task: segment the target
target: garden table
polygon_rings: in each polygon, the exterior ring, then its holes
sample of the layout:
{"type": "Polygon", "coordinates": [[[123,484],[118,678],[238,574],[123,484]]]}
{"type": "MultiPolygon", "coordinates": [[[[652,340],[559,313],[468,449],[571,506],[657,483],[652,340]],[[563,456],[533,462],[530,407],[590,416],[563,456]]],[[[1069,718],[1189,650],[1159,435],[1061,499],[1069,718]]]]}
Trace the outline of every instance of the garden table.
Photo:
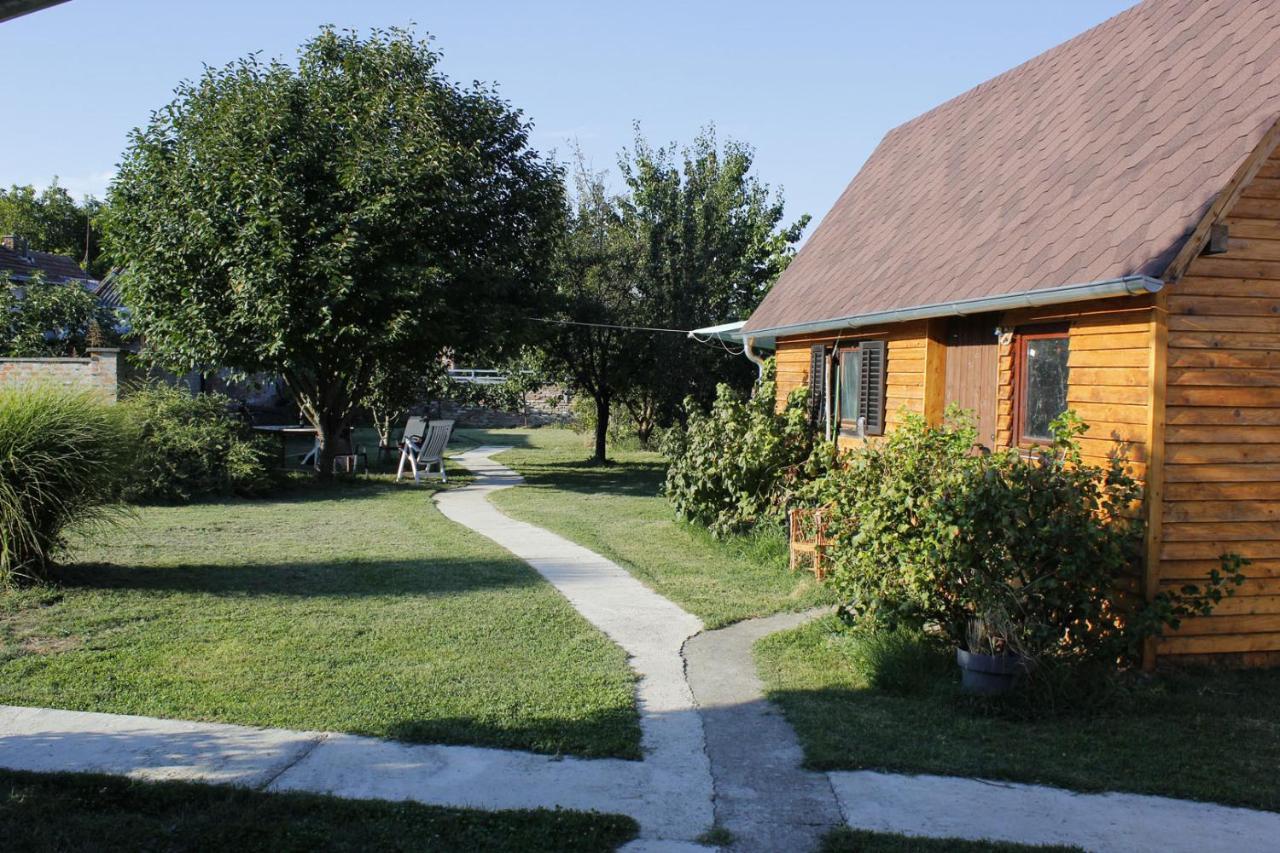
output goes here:
{"type": "Polygon", "coordinates": [[[252,427],[256,431],[279,436],[282,465],[288,466],[287,447],[288,438],[292,436],[312,436],[315,442],[310,452],[304,456],[299,465],[305,466],[309,463],[314,464],[319,445],[318,432],[312,425],[261,425],[252,427]]]}

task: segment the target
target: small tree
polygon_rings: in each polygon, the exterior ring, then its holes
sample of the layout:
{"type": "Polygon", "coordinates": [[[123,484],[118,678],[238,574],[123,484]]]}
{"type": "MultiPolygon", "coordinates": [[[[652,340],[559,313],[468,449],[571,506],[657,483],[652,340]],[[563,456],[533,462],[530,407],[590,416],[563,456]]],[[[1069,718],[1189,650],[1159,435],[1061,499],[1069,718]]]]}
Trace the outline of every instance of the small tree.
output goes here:
{"type": "Polygon", "coordinates": [[[563,190],[558,169],[528,147],[529,123],[488,87],[461,88],[438,72],[438,55],[405,31],[373,32],[367,39],[327,28],[301,48],[297,68],[251,56],[177,87],[175,99],[132,135],[111,194],[108,239],[126,270],[121,286],[140,331],[159,360],[178,369],[213,364],[248,372],[267,371],[282,376],[322,440],[320,471],[328,473],[337,442],[368,394],[375,376],[403,362],[426,366],[443,351],[491,341],[496,347],[517,343],[562,223],[563,190]]]}
{"type": "MultiPolygon", "coordinates": [[[[619,165],[628,191],[622,202],[623,225],[636,242],[635,281],[636,297],[644,306],[645,325],[677,329],[691,329],[750,316],[788,263],[810,217],[803,215],[790,225],[784,224],[784,199],[754,174],[754,152],[749,145],[731,140],[721,144],[710,126],[685,147],[652,147],[637,131],[634,148],[622,154],[619,165]]],[[[623,398],[646,441],[654,426],[684,418],[683,400],[690,395],[703,407],[711,403],[721,382],[745,392],[755,378],[755,368],[742,358],[730,358],[721,347],[698,346],[678,335],[651,335],[633,356],[636,377],[632,391],[623,398]]]]}
{"type": "Polygon", "coordinates": [[[633,387],[637,355],[646,344],[649,334],[628,327],[643,324],[644,308],[638,302],[632,265],[634,243],[623,228],[618,199],[607,192],[602,174],[587,171],[580,156],[575,176],[576,198],[557,260],[555,306],[541,342],[546,373],[591,398],[596,408],[593,461],[606,463],[610,412],[613,402],[627,398],[633,387]]]}
{"type": "Polygon", "coordinates": [[[0,354],[12,357],[57,357],[81,354],[91,345],[110,345],[116,342],[115,328],[117,319],[113,311],[103,306],[77,282],[48,283],[39,272],[20,285],[6,279],[0,285],[0,354]]]}

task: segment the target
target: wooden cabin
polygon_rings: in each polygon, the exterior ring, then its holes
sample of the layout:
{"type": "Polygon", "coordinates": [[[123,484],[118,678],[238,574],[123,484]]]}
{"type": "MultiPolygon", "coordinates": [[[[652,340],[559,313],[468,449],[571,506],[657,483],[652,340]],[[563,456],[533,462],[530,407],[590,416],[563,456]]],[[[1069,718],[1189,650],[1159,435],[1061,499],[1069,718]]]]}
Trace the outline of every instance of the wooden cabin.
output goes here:
{"type": "Polygon", "coordinates": [[[1280,664],[1280,150],[1280,4],[1270,0],[1149,0],[888,133],[760,306],[735,335],[755,351],[776,351],[779,403],[796,387],[810,387],[843,446],[876,439],[911,411],[937,422],[951,402],[975,411],[982,441],[997,448],[1041,442],[1053,417],[1070,407],[1089,424],[1082,448],[1096,462],[1123,451],[1145,483],[1149,537],[1143,583],[1148,593],[1204,577],[1228,551],[1250,558],[1245,585],[1208,617],[1191,620],[1153,646],[1147,659],[1203,660],[1260,665],[1280,664]]]}

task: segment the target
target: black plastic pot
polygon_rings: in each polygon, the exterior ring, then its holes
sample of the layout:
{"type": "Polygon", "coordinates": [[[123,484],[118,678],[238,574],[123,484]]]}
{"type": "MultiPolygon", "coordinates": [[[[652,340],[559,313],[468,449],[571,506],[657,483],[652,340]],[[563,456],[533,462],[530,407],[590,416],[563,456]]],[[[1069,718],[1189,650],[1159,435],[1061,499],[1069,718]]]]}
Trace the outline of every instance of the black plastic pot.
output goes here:
{"type": "Polygon", "coordinates": [[[956,648],[956,659],[962,671],[962,688],[965,692],[984,695],[996,695],[1008,692],[1013,688],[1016,678],[1026,671],[1026,660],[1020,656],[1011,654],[993,655],[969,652],[961,648],[956,648]]]}

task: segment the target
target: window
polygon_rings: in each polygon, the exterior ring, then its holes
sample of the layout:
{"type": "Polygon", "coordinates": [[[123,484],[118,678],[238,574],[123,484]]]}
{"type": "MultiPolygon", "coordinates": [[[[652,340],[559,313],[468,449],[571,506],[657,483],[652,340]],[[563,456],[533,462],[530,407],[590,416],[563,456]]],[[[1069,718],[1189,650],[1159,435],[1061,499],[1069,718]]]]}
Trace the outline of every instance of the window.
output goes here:
{"type": "Polygon", "coordinates": [[[847,431],[856,431],[858,418],[861,412],[861,358],[857,348],[848,348],[840,351],[837,374],[837,388],[838,416],[841,429],[847,431]]]}
{"type": "Polygon", "coordinates": [[[865,341],[856,346],[838,349],[834,370],[834,415],[843,434],[854,435],[858,433],[860,419],[864,435],[881,435],[884,431],[886,365],[884,341],[865,341]]]}
{"type": "Polygon", "coordinates": [[[1055,328],[1020,333],[1016,339],[1017,389],[1017,406],[1016,421],[1020,440],[1030,442],[1046,442],[1051,440],[1050,423],[1067,409],[1069,339],[1065,329],[1055,328]]]}

